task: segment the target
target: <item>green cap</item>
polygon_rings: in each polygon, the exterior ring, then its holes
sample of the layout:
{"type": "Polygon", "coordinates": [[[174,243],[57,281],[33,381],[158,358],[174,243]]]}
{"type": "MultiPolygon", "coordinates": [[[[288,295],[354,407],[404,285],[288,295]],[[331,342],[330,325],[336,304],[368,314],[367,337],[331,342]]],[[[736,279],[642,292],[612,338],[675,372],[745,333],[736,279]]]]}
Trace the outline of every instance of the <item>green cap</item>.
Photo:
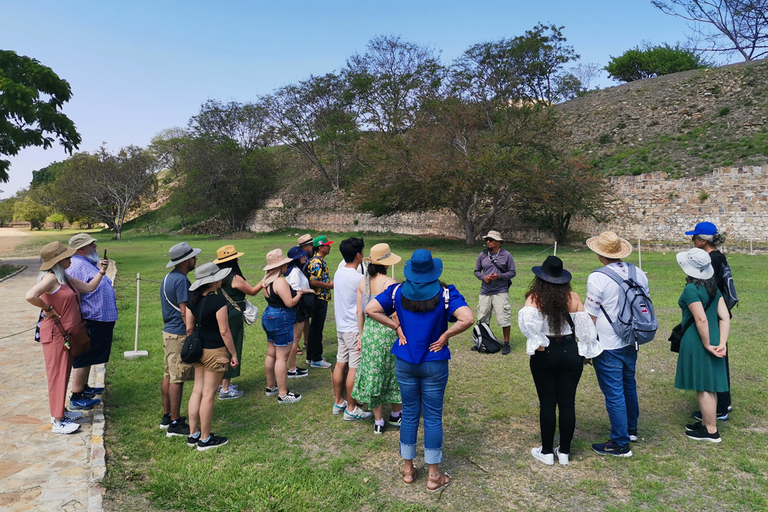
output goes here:
{"type": "Polygon", "coordinates": [[[317,248],[318,247],[331,244],[335,242],[329,241],[326,236],[321,235],[313,239],[313,247],[317,248]]]}

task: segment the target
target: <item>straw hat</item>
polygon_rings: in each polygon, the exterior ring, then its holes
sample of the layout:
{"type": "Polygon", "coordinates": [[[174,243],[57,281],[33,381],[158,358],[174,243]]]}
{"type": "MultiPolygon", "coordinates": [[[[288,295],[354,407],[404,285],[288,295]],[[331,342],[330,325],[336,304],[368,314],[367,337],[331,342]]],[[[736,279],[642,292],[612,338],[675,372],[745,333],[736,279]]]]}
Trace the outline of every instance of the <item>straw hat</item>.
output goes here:
{"type": "Polygon", "coordinates": [[[313,237],[308,233],[299,237],[297,241],[297,245],[300,246],[310,244],[313,242],[313,237]]]}
{"type": "Polygon", "coordinates": [[[676,258],[678,263],[684,272],[689,276],[699,279],[710,279],[714,274],[714,270],[711,264],[711,257],[705,250],[697,248],[693,248],[688,251],[677,253],[676,258]]]}
{"type": "Polygon", "coordinates": [[[555,256],[548,256],[541,266],[536,266],[532,267],[532,272],[540,279],[553,284],[564,284],[570,282],[572,278],[571,273],[563,268],[563,263],[561,259],[555,256]]]}
{"type": "Polygon", "coordinates": [[[41,271],[45,271],[49,270],[57,263],[75,254],[76,250],[77,249],[65,247],[61,242],[55,241],[57,242],[52,242],[43,247],[40,254],[43,261],[39,269],[41,271]]]}
{"type": "Polygon", "coordinates": [[[187,242],[181,242],[171,247],[169,251],[169,256],[170,260],[166,267],[167,268],[171,268],[180,263],[198,255],[202,250],[198,248],[193,249],[187,242]]]}
{"type": "Polygon", "coordinates": [[[369,262],[376,265],[389,266],[397,264],[401,261],[401,257],[391,252],[389,244],[384,243],[380,243],[371,247],[369,262]]]}
{"type": "Polygon", "coordinates": [[[241,252],[237,252],[234,245],[229,245],[221,247],[217,251],[217,259],[212,262],[217,264],[239,258],[246,253],[241,252]]]}
{"type": "Polygon", "coordinates": [[[195,280],[189,288],[190,291],[194,291],[204,285],[222,280],[225,277],[231,272],[231,268],[220,269],[215,263],[209,262],[200,266],[195,269],[195,280]]]}
{"type": "Polygon", "coordinates": [[[68,243],[71,248],[78,250],[98,241],[90,235],[86,233],[78,233],[70,238],[68,243]]]}
{"type": "Polygon", "coordinates": [[[621,259],[632,253],[632,245],[626,240],[617,236],[616,232],[610,231],[604,231],[599,236],[589,238],[586,242],[587,247],[597,254],[609,259],[621,259]]]}

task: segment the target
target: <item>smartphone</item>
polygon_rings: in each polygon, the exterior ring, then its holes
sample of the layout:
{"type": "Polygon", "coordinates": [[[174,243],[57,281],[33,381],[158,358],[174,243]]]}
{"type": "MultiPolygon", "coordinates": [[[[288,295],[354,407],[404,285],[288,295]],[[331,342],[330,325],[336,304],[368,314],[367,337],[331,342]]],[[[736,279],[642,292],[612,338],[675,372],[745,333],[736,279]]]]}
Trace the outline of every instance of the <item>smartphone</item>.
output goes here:
{"type": "Polygon", "coordinates": [[[103,259],[106,260],[107,260],[107,249],[104,250],[104,255],[103,259]]]}

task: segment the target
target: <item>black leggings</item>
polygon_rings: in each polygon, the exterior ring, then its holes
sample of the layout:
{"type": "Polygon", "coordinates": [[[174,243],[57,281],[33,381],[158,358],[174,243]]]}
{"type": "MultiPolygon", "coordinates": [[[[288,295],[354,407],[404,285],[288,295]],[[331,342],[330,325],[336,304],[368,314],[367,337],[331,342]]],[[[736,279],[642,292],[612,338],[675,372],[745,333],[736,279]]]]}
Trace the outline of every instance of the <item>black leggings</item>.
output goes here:
{"type": "Polygon", "coordinates": [[[560,444],[560,453],[569,454],[575,428],[575,394],[583,369],[582,359],[579,355],[573,334],[564,337],[550,338],[550,346],[543,351],[536,351],[530,359],[530,368],[536,387],[540,405],[540,425],[543,455],[553,453],[553,442],[556,425],[556,406],[559,410],[560,444]]]}

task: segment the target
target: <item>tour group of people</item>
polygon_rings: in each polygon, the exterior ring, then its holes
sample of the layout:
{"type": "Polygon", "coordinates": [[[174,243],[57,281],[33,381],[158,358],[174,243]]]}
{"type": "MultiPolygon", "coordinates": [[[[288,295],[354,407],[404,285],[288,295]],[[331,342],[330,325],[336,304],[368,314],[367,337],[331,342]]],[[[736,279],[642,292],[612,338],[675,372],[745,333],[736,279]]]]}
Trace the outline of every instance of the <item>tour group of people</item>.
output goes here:
{"type": "MultiPolygon", "coordinates": [[[[305,378],[311,369],[330,369],[334,400],[330,411],[348,421],[373,420],[373,433],[382,434],[387,424],[399,428],[404,484],[414,483],[417,431],[423,418],[425,462],[428,466],[427,490],[438,491],[451,483],[450,476],[441,471],[443,430],[442,413],[450,361],[449,339],[473,326],[476,316],[456,287],[441,281],[443,263],[428,250],[418,248],[404,264],[402,283],[388,276],[389,269],[403,261],[385,242],[366,250],[363,239],[351,237],[338,244],[343,260],[331,276],[326,259],[335,241],[305,233],[287,253],[278,248],[267,253],[263,279],[251,285],[237,263],[244,254],[230,244],[219,248],[214,261],[196,265],[201,250],[183,242],[172,246],[160,292],[163,321],[164,371],[161,385],[163,414],[160,424],[168,437],[186,436],[188,445],[202,451],[226,445],[228,438],[211,434],[214,401],[238,399],[245,393],[232,382],[241,372],[245,324],[259,321],[257,309],[247,298],[261,294],[267,304],[259,318],[268,343],[265,367],[267,397],[277,397],[278,404],[295,404],[303,398],[288,388],[289,379],[305,378]],[[335,366],[324,357],[322,337],[332,292],[338,346],[335,366]],[[200,360],[188,365],[180,357],[185,339],[198,328],[204,349],[200,360]],[[194,382],[188,405],[188,418],[180,415],[184,382],[194,382]],[[298,366],[297,357],[305,355],[308,368],[298,366]],[[390,410],[386,421],[383,406],[390,410]]],[[[531,449],[531,456],[545,464],[568,464],[574,431],[576,390],[585,364],[593,364],[612,427],[608,441],[591,445],[598,454],[632,457],[631,443],[637,441],[639,412],[635,376],[639,345],[616,326],[626,298],[626,282],[650,298],[646,274],[624,259],[633,251],[630,243],[609,230],[586,241],[601,266],[588,276],[585,301],[570,288],[571,275],[560,258],[552,256],[531,269],[533,277],[518,315],[518,327],[525,338],[531,373],[539,399],[541,445],[531,449]],[[553,444],[559,426],[559,446],[553,444]]],[[[83,232],[71,238],[67,247],[57,241],[43,247],[39,281],[27,294],[26,300],[41,310],[39,337],[45,358],[53,433],[76,432],[81,411],[96,406],[103,388],[88,387],[89,366],[108,361],[117,313],[114,290],[106,274],[108,259],[99,260],[95,239],[83,232]],[[84,320],[91,339],[91,350],[73,359],[66,342],[67,332],[84,320]],[[75,368],[68,410],[65,406],[70,369],[75,368]]],[[[700,222],[688,233],[695,247],[676,256],[686,278],[680,304],[684,329],[674,386],[696,391],[700,408],[684,432],[691,439],[720,443],[716,420],[727,420],[731,410],[727,347],[731,315],[723,299],[725,256],[717,249],[726,239],[711,222],[700,222]]],[[[504,240],[496,230],[485,235],[486,248],[477,257],[474,274],[482,282],[476,319],[488,323],[494,313],[503,334],[502,354],[510,354],[511,310],[508,291],[516,272],[513,256],[501,246],[504,240]]]]}

